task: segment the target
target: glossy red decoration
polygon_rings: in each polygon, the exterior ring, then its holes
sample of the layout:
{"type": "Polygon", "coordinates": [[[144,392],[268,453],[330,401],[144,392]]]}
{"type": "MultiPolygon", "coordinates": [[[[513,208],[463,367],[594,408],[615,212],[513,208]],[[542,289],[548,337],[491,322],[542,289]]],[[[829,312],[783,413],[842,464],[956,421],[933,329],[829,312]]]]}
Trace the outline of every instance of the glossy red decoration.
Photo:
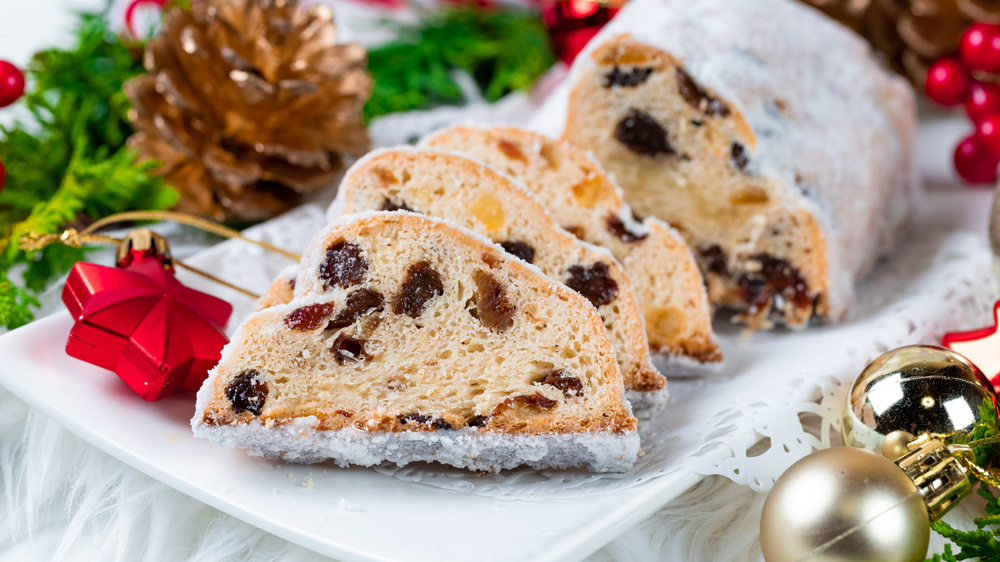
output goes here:
{"type": "Polygon", "coordinates": [[[947,106],[955,106],[965,101],[970,83],[970,78],[967,70],[957,58],[950,57],[939,60],[932,64],[928,71],[925,84],[925,92],[929,98],[939,104],[947,106]]]}
{"type": "Polygon", "coordinates": [[[196,391],[220,358],[221,351],[227,340],[223,328],[232,312],[232,306],[223,300],[186,287],[176,280],[168,258],[151,249],[139,250],[131,249],[117,268],[82,262],[75,265],[65,285],[62,298],[76,322],[70,333],[66,348],[68,355],[113,371],[134,391],[145,400],[152,401],[181,390],[196,391]]]}
{"type": "Polygon", "coordinates": [[[0,60],[0,107],[5,107],[15,102],[23,95],[25,87],[25,79],[23,73],[14,65],[4,60],[0,60]]]}
{"type": "Polygon", "coordinates": [[[996,391],[1000,393],[1000,332],[998,332],[998,321],[1000,321],[1000,300],[994,305],[994,325],[992,326],[966,332],[947,333],[942,339],[942,345],[966,357],[985,374],[996,391]]]}
{"type": "Polygon", "coordinates": [[[977,124],[986,118],[994,114],[1000,114],[1000,85],[990,82],[974,81],[969,88],[968,96],[965,102],[966,111],[972,121],[977,124]]]}
{"type": "Polygon", "coordinates": [[[570,64],[593,36],[617,13],[618,9],[602,6],[595,0],[540,0],[539,6],[549,33],[553,48],[557,56],[566,64],[570,64]]]}
{"type": "Polygon", "coordinates": [[[976,132],[977,140],[986,151],[1000,158],[1000,114],[995,114],[985,118],[978,123],[976,127],[976,132]]]}
{"type": "Polygon", "coordinates": [[[997,179],[997,173],[998,159],[992,153],[985,149],[976,135],[972,135],[962,140],[956,147],[954,155],[954,163],[957,173],[967,182],[973,184],[994,184],[997,179]]]}
{"type": "Polygon", "coordinates": [[[959,49],[962,60],[968,68],[992,73],[1000,71],[1000,25],[980,22],[969,26],[964,33],[960,41],[959,49]]]}

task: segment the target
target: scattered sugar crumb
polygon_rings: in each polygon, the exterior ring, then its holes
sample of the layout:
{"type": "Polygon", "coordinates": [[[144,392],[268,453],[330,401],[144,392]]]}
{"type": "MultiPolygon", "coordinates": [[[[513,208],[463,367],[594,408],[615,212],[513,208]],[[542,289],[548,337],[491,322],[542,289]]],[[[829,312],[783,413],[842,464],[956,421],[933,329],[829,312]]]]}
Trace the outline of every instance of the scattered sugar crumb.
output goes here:
{"type": "Polygon", "coordinates": [[[308,479],[302,482],[301,486],[305,488],[312,488],[313,486],[313,480],[312,478],[308,478],[308,479]]]}
{"type": "Polygon", "coordinates": [[[347,511],[358,512],[363,511],[360,503],[352,502],[343,497],[337,502],[337,507],[342,510],[347,511]]]}

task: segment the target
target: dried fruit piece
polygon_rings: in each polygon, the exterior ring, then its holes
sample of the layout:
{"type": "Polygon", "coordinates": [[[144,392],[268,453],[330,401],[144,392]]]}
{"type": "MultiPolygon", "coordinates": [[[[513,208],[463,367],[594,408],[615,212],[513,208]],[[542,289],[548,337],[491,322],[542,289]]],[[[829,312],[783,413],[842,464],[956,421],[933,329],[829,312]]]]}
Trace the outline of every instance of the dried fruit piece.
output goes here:
{"type": "Polygon", "coordinates": [[[568,271],[569,277],[565,284],[570,288],[587,298],[595,306],[600,306],[611,303],[618,295],[618,287],[616,281],[610,277],[608,264],[602,262],[598,262],[589,267],[579,265],[570,267],[568,271]]]}
{"type": "Polygon", "coordinates": [[[624,72],[619,66],[615,66],[612,71],[605,75],[604,87],[609,88],[613,86],[626,87],[635,87],[645,82],[651,74],[653,69],[649,67],[634,67],[624,72]]]}
{"type": "Polygon", "coordinates": [[[320,303],[297,308],[284,318],[284,324],[291,329],[303,331],[309,331],[319,328],[334,309],[334,303],[320,303]]]}
{"type": "Polygon", "coordinates": [[[718,244],[705,247],[699,247],[698,251],[705,270],[723,276],[729,276],[726,254],[718,244]]]}
{"type": "Polygon", "coordinates": [[[430,416],[423,415],[418,413],[410,413],[399,415],[397,418],[401,424],[413,423],[422,424],[428,423],[431,419],[430,416]]]}
{"type": "Polygon", "coordinates": [[[647,157],[676,154],[676,152],[668,141],[666,130],[647,113],[633,108],[626,115],[617,125],[615,131],[615,138],[632,151],[647,157]]]}
{"type": "Polygon", "coordinates": [[[408,270],[400,291],[393,300],[392,309],[395,314],[405,314],[413,318],[419,317],[426,302],[436,296],[443,294],[443,284],[439,273],[426,261],[422,261],[410,266],[408,270]]]}
{"type": "Polygon", "coordinates": [[[716,116],[725,117],[730,114],[730,110],[726,104],[714,97],[710,95],[703,89],[682,69],[679,66],[676,70],[677,74],[678,89],[683,98],[693,107],[710,116],[716,116]]]}
{"type": "Polygon", "coordinates": [[[586,230],[581,226],[573,225],[568,226],[563,226],[562,228],[581,240],[585,239],[586,230]]]}
{"type": "Polygon", "coordinates": [[[539,392],[529,395],[520,395],[507,398],[498,404],[491,413],[490,417],[499,416],[516,406],[526,406],[539,409],[550,409],[556,406],[558,402],[547,397],[539,392]]]}
{"type": "Polygon", "coordinates": [[[452,425],[447,421],[440,417],[432,419],[431,417],[417,413],[408,413],[410,414],[399,415],[397,418],[401,425],[405,425],[410,424],[425,425],[437,430],[454,429],[452,425]]]}
{"type": "Polygon", "coordinates": [[[327,329],[337,329],[349,326],[356,322],[358,318],[373,311],[379,311],[383,310],[384,297],[381,293],[367,288],[362,288],[352,293],[347,299],[344,308],[327,324],[327,329]]]}
{"type": "Polygon", "coordinates": [[[744,146],[739,143],[733,142],[731,146],[731,158],[735,166],[741,171],[745,172],[749,163],[749,157],[744,146]]]}
{"type": "Polygon", "coordinates": [[[325,288],[339,287],[346,288],[363,282],[367,273],[368,264],[362,255],[360,247],[350,242],[342,241],[327,249],[325,259],[319,267],[318,275],[324,282],[325,288]]]}
{"type": "Polygon", "coordinates": [[[383,184],[390,185],[399,184],[400,182],[393,171],[382,167],[377,167],[374,171],[379,178],[383,184]]]}
{"type": "Polygon", "coordinates": [[[435,418],[433,422],[431,423],[431,427],[438,430],[449,430],[454,429],[452,425],[447,421],[439,417],[440,418],[435,418]]]}
{"type": "Polygon", "coordinates": [[[791,266],[788,261],[765,254],[753,254],[749,259],[760,263],[760,271],[744,272],[737,280],[743,300],[748,304],[749,312],[753,314],[768,307],[773,306],[777,297],[791,303],[800,308],[806,308],[812,306],[812,299],[809,295],[807,284],[797,269],[791,266]]]}
{"type": "Polygon", "coordinates": [[[492,275],[482,271],[478,271],[474,278],[477,285],[476,297],[477,317],[483,325],[491,329],[502,331],[509,329],[513,324],[516,307],[507,300],[505,287],[492,275]]]}
{"type": "Polygon", "coordinates": [[[647,310],[644,316],[647,327],[655,327],[660,333],[682,333],[687,323],[687,316],[679,309],[672,306],[667,308],[654,308],[647,310]]]}
{"type": "Polygon", "coordinates": [[[505,214],[504,214],[501,201],[491,195],[483,195],[472,205],[471,212],[485,227],[489,231],[494,231],[503,227],[505,223],[505,214]]]}
{"type": "Polygon", "coordinates": [[[348,363],[357,363],[369,358],[365,351],[365,341],[340,333],[331,346],[331,350],[337,363],[341,365],[348,363]]]}
{"type": "Polygon", "coordinates": [[[609,232],[617,237],[622,241],[628,243],[633,243],[645,239],[649,233],[636,233],[628,229],[627,225],[615,214],[610,214],[606,221],[609,232]]]}
{"type": "Polygon", "coordinates": [[[509,158],[521,161],[526,164],[528,163],[528,158],[520,149],[517,144],[503,139],[499,139],[497,144],[500,151],[504,153],[509,158]]]}
{"type": "Polygon", "coordinates": [[[467,426],[472,427],[481,427],[485,425],[488,421],[488,417],[483,415],[475,415],[467,422],[467,426]]]}
{"type": "Polygon", "coordinates": [[[387,198],[383,202],[381,209],[383,211],[397,211],[401,210],[406,211],[415,212],[413,208],[408,207],[405,202],[400,203],[396,203],[387,198]]]}
{"type": "Polygon", "coordinates": [[[528,263],[532,263],[535,255],[535,251],[533,247],[525,242],[517,241],[507,241],[500,244],[503,249],[508,253],[528,263]]]}
{"type": "Polygon", "coordinates": [[[247,370],[236,376],[227,387],[226,394],[232,405],[232,410],[237,413],[245,411],[260,416],[268,393],[268,387],[256,370],[247,370]]]}
{"type": "Polygon", "coordinates": [[[557,369],[548,372],[542,381],[542,384],[549,385],[561,390],[566,397],[579,396],[583,395],[583,382],[578,378],[569,374],[563,369],[557,369]]]}
{"type": "Polygon", "coordinates": [[[603,182],[601,178],[596,175],[590,175],[585,179],[572,187],[572,191],[578,203],[589,209],[594,207],[595,204],[602,200],[607,192],[606,186],[603,182]]]}

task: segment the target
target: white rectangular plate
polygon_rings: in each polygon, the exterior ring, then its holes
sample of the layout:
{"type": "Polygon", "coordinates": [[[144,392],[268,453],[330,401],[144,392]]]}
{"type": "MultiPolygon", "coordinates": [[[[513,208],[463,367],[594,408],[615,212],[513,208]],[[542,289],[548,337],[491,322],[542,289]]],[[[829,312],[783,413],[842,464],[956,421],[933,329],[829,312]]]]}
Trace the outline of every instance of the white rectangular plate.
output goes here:
{"type": "Polygon", "coordinates": [[[263,460],[192,437],[189,424],[194,408],[194,396],[186,393],[148,404],[132,393],[115,374],[67,356],[63,349],[73,321],[67,312],[60,312],[0,337],[0,384],[30,405],[110,455],[184,493],[269,532],[339,560],[481,560],[573,560],[584,557],[697,483],[702,476],[681,469],[626,490],[574,499],[534,501],[504,501],[407,482],[363,468],[342,469],[325,465],[289,465],[263,460]]]}

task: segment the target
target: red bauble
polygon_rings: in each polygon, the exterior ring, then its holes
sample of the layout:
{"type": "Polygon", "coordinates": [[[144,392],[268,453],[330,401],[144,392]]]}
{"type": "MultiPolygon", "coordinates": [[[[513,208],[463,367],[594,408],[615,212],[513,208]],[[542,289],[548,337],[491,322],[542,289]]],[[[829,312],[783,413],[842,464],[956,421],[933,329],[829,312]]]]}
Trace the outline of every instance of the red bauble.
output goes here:
{"type": "Polygon", "coordinates": [[[180,390],[196,391],[207,377],[207,372],[219,361],[222,348],[227,342],[223,327],[232,312],[232,306],[221,299],[186,287],[177,281],[167,258],[153,249],[136,250],[132,249],[116,268],[81,262],[75,265],[65,285],[62,298],[76,322],[70,333],[66,348],[68,355],[113,371],[134,391],[145,400],[156,400],[180,390]]]}
{"type": "Polygon", "coordinates": [[[988,151],[983,148],[976,135],[972,135],[962,140],[956,148],[954,156],[954,164],[957,172],[964,180],[970,183],[994,183],[997,179],[997,166],[1000,161],[988,151]]]}
{"type": "Polygon", "coordinates": [[[593,36],[617,13],[618,9],[605,7],[595,0],[540,0],[539,5],[555,52],[564,63],[570,64],[593,36]]]}
{"type": "Polygon", "coordinates": [[[23,94],[25,87],[25,80],[21,71],[14,65],[6,61],[0,60],[0,107],[8,106],[18,100],[23,94]]]}
{"type": "Polygon", "coordinates": [[[974,81],[970,86],[967,98],[965,102],[965,106],[967,113],[973,122],[977,124],[987,117],[994,114],[1000,113],[1000,85],[990,82],[974,81]]]}
{"type": "Polygon", "coordinates": [[[963,61],[968,68],[992,73],[1000,71],[1000,25],[984,23],[974,23],[965,30],[960,42],[960,52],[963,61]]]}

